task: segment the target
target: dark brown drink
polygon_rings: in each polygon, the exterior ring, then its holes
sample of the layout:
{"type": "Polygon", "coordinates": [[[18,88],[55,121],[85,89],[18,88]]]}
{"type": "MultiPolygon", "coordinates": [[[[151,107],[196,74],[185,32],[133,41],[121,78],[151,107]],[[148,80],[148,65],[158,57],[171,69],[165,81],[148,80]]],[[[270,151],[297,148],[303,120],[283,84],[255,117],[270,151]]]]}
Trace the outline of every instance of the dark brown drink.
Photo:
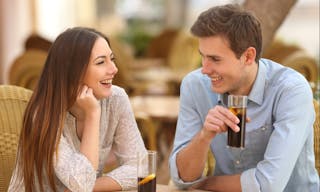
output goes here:
{"type": "Polygon", "coordinates": [[[245,146],[245,136],[246,118],[246,108],[236,108],[232,107],[228,109],[233,112],[239,119],[240,121],[237,125],[239,126],[240,130],[239,132],[235,132],[230,128],[228,126],[228,140],[227,142],[228,146],[233,147],[239,147],[244,148],[245,146]]]}
{"type": "Polygon", "coordinates": [[[156,177],[154,177],[151,179],[149,179],[138,177],[138,192],[156,192],[156,177]],[[145,181],[145,182],[143,181],[144,179],[145,181]]]}

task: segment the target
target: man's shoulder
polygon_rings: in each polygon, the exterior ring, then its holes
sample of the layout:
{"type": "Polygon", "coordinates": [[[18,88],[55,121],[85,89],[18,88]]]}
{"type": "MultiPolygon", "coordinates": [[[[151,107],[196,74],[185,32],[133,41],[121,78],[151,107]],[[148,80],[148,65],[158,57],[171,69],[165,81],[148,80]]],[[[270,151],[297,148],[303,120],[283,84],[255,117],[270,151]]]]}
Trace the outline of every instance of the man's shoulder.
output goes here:
{"type": "Polygon", "coordinates": [[[309,86],[308,85],[308,83],[304,76],[300,73],[289,67],[287,67],[276,62],[271,60],[265,59],[261,59],[261,63],[265,66],[266,70],[266,77],[269,83],[272,84],[276,85],[283,84],[287,86],[291,84],[292,85],[299,85],[297,84],[309,86]]]}

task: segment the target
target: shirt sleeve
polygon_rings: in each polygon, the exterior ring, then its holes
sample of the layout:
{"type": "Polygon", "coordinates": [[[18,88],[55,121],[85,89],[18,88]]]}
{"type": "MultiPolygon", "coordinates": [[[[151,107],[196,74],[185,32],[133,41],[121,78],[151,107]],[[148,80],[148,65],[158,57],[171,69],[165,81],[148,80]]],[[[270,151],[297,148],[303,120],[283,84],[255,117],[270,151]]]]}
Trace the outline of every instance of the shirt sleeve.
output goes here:
{"type": "Polygon", "coordinates": [[[244,171],[241,175],[241,181],[242,191],[253,192],[261,191],[264,192],[270,191],[277,192],[283,191],[290,177],[300,153],[306,142],[308,137],[312,136],[313,124],[315,117],[312,101],[312,93],[308,85],[300,84],[301,85],[291,86],[283,90],[275,100],[273,114],[274,122],[273,124],[274,130],[269,140],[263,160],[259,162],[255,168],[244,171]]]}
{"type": "Polygon", "coordinates": [[[180,108],[174,142],[173,149],[169,159],[169,163],[171,178],[177,187],[183,189],[187,188],[196,183],[201,181],[204,177],[201,177],[196,180],[192,182],[185,182],[180,178],[176,162],[176,157],[179,151],[185,147],[200,130],[202,127],[202,123],[201,118],[195,107],[193,99],[194,95],[189,86],[191,85],[190,78],[183,80],[181,85],[180,94],[180,108]]]}
{"type": "Polygon", "coordinates": [[[113,148],[114,148],[114,152],[118,160],[119,160],[120,166],[112,171],[105,175],[109,176],[119,183],[123,190],[129,190],[137,187],[137,165],[136,154],[140,151],[146,151],[142,138],[137,126],[135,119],[128,96],[125,94],[120,96],[120,98],[118,102],[117,109],[121,115],[119,116],[118,125],[115,132],[113,148]]]}
{"type": "Polygon", "coordinates": [[[55,152],[54,157],[54,167],[55,173],[59,180],[70,190],[75,192],[77,191],[81,192],[86,191],[92,191],[96,180],[96,172],[92,166],[89,160],[82,154],[78,152],[70,145],[65,137],[62,134],[58,148],[58,151],[55,152]]]}

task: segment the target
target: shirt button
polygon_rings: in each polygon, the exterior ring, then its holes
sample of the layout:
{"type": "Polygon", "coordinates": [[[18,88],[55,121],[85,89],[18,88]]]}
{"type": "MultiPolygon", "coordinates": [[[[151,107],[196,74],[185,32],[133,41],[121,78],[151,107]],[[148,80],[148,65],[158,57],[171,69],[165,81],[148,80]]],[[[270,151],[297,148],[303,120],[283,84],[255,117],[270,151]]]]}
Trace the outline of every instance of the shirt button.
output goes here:
{"type": "Polygon", "coordinates": [[[239,165],[240,163],[239,159],[238,161],[237,159],[236,164],[239,165]]]}

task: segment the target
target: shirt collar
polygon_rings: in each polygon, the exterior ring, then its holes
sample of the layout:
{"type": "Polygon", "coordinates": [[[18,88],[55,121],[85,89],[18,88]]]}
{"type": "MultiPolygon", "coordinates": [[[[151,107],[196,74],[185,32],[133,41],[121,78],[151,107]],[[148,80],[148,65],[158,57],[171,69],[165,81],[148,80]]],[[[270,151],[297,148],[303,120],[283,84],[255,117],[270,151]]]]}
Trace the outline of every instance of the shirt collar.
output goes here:
{"type": "Polygon", "coordinates": [[[218,94],[218,104],[223,106],[227,107],[228,101],[228,94],[218,94]]]}
{"type": "Polygon", "coordinates": [[[263,100],[264,93],[266,84],[266,67],[262,60],[259,60],[258,69],[258,71],[256,79],[254,82],[252,89],[249,94],[248,99],[260,105],[262,104],[263,100]]]}

